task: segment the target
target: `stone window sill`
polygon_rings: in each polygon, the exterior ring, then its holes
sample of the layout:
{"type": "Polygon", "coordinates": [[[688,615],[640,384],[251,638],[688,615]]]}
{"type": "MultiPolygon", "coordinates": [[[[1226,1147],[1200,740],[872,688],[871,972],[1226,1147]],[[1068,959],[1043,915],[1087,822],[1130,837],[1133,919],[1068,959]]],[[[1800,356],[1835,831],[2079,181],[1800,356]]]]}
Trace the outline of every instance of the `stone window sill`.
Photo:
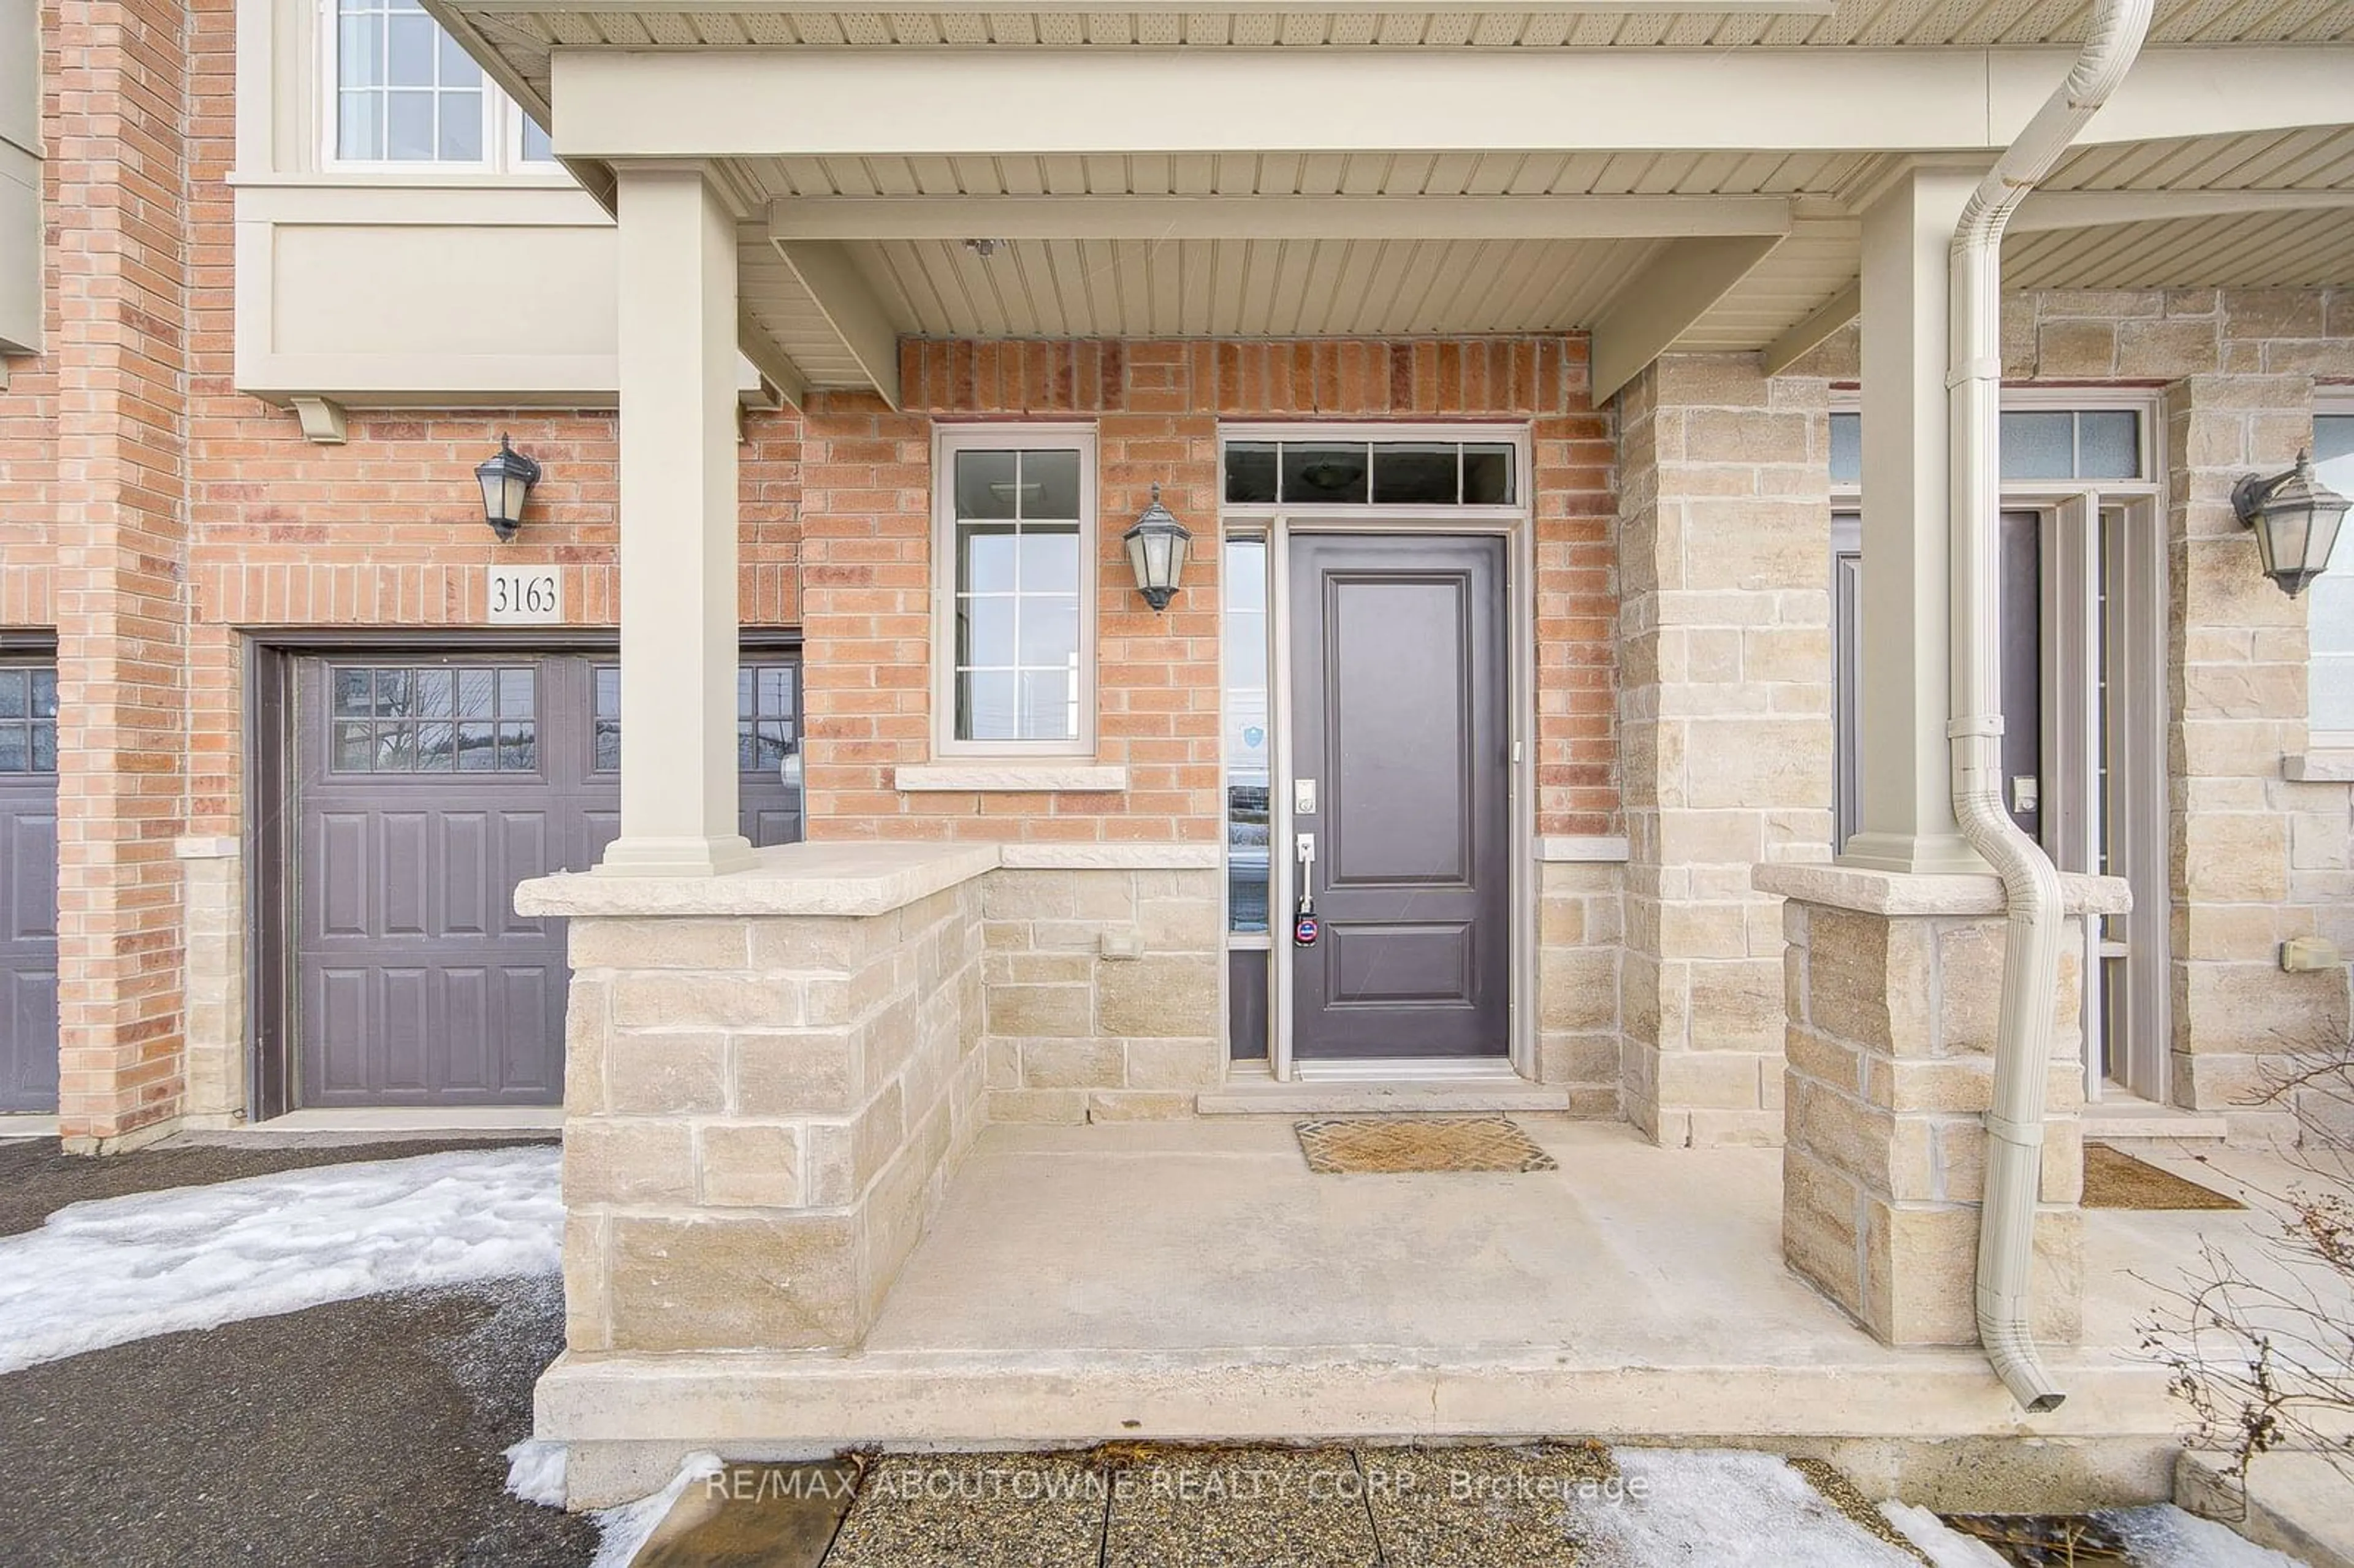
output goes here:
{"type": "Polygon", "coordinates": [[[1127,789],[1127,774],[1124,766],[1074,762],[1034,762],[994,759],[901,766],[895,770],[895,785],[901,792],[1121,792],[1127,789]]]}
{"type": "Polygon", "coordinates": [[[2284,757],[2284,778],[2293,781],[2332,782],[2354,782],[2354,748],[2314,749],[2306,753],[2284,757]]]}

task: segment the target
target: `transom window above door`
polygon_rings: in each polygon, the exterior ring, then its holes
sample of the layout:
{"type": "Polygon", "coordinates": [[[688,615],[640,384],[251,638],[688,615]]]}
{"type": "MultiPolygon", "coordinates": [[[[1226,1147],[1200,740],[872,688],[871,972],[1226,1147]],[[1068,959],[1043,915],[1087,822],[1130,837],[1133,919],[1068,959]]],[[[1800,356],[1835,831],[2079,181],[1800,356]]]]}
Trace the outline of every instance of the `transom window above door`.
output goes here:
{"type": "Polygon", "coordinates": [[[1509,442],[1430,440],[1230,440],[1224,448],[1224,496],[1227,504],[1510,506],[1516,503],[1516,448],[1509,442]]]}
{"type": "MultiPolygon", "coordinates": [[[[2140,412],[2127,408],[2020,408],[2000,412],[1998,435],[2000,480],[2011,482],[2043,481],[2130,481],[2147,478],[2147,467],[2140,412]]],[[[1841,409],[1829,415],[1829,466],[1834,484],[1860,484],[1862,475],[1861,412],[1841,409]]]]}
{"type": "Polygon", "coordinates": [[[938,550],[948,574],[937,637],[943,721],[935,742],[944,753],[1081,755],[1093,749],[1092,608],[1095,488],[1093,432],[1034,427],[944,428],[938,436],[938,550]]]}

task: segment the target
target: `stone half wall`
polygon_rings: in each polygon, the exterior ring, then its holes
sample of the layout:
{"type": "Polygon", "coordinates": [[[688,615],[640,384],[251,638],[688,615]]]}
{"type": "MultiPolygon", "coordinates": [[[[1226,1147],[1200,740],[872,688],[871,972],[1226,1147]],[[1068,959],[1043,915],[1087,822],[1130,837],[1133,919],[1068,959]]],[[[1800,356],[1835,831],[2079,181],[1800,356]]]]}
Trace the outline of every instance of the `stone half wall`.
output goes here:
{"type": "Polygon", "coordinates": [[[988,1113],[990,1120],[1083,1122],[1191,1116],[1196,1094],[1222,1083],[1225,1063],[1223,998],[1223,881],[1211,854],[1210,864],[1156,868],[1010,866],[991,874],[982,890],[988,1113]]]}
{"type": "Polygon", "coordinates": [[[1605,1118],[1622,1117],[1620,989],[1624,868],[1613,844],[1592,859],[1545,858],[1536,869],[1539,882],[1536,934],[1538,1031],[1537,1079],[1567,1091],[1571,1114],[1605,1118]]]}
{"type": "Polygon", "coordinates": [[[578,1353],[852,1347],[861,1340],[982,1122],[981,863],[927,868],[878,892],[879,878],[815,893],[748,874],[725,894],[740,901],[733,913],[661,912],[695,902],[674,885],[572,876],[526,884],[518,903],[532,914],[572,910],[564,1176],[568,1347],[578,1353]]]}

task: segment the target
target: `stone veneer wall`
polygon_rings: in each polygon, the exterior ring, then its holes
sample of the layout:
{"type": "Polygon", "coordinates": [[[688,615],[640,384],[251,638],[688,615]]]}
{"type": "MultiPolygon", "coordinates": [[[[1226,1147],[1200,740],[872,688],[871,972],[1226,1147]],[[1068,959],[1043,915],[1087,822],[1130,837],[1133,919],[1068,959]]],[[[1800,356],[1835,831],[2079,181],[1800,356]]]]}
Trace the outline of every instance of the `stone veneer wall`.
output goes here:
{"type": "Polygon", "coordinates": [[[1538,1081],[1568,1089],[1572,1115],[1615,1118],[1621,1115],[1620,954],[1623,933],[1623,865],[1613,861],[1548,861],[1535,867],[1539,881],[1537,936],[1539,1033],[1538,1081]]]}
{"type": "Polygon", "coordinates": [[[991,1120],[1076,1122],[1191,1116],[1196,1093],[1222,1082],[1226,1054],[1222,1033],[1224,881],[1214,868],[1008,867],[991,874],[982,888],[988,1114],[991,1120]]]}
{"type": "MultiPolygon", "coordinates": [[[[1998,880],[1990,876],[1907,877],[1840,868],[1761,867],[1759,883],[1786,893],[1787,1083],[1783,1217],[1785,1253],[1791,1266],[1888,1343],[1976,1343],[1973,1289],[2001,965],[2007,939],[1998,880]]],[[[2123,908],[2123,883],[2075,877],[2063,937],[2047,1086],[2047,1114],[2033,1295],[2039,1335],[2072,1341],[2081,1330],[2082,907],[2123,908]]]]}
{"type": "Polygon", "coordinates": [[[564,1162],[567,1343],[583,1352],[853,1347],[862,1339],[981,1123],[981,885],[970,879],[884,915],[573,918],[564,1162]]]}
{"type": "MultiPolygon", "coordinates": [[[[2250,1111],[2285,1054],[2347,1040],[2349,1025],[2349,971],[2344,965],[2300,975],[2279,970],[2280,942],[2317,933],[2354,952],[2354,758],[2294,778],[2307,749],[2307,621],[2313,596],[2290,600],[2260,574],[2253,538],[2231,513],[2230,490],[2243,474],[2284,469],[2310,440],[2317,385],[2354,383],[2354,290],[2041,291],[2007,295],[2001,322],[2005,376],[2010,385],[2160,387],[2169,607],[2168,722],[2172,1093],[2179,1106],[2230,1113],[2238,1134],[2285,1131],[2286,1116],[2250,1111]]],[[[1858,376],[1857,338],[1851,327],[1793,366],[1794,375],[1852,383],[1858,376]]]]}
{"type": "Polygon", "coordinates": [[[1781,1134],[1782,933],[1777,900],[1751,885],[1755,863],[1829,858],[1834,740],[1831,705],[1828,382],[1763,376],[1753,355],[1667,355],[1620,395],[1620,732],[1630,857],[1625,882],[1625,950],[1621,978],[1625,1112],[1658,1142],[1673,1145],[1772,1142],[1781,1134]]]}
{"type": "Polygon", "coordinates": [[[247,961],[244,865],[237,838],[185,835],[176,845],[184,877],[186,980],[186,1116],[204,1125],[228,1126],[244,1109],[246,1099],[247,961]]]}

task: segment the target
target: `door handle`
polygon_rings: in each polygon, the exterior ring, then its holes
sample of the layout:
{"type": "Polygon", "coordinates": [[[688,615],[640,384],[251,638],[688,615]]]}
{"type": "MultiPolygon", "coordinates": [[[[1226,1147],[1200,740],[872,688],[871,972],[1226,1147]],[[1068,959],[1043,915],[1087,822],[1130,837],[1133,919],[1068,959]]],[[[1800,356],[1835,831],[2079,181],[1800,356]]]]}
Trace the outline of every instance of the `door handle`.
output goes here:
{"type": "Polygon", "coordinates": [[[1316,858],[1316,835],[1312,832],[1300,832],[1296,835],[1295,848],[1299,872],[1300,911],[1312,914],[1314,891],[1314,865],[1316,858]]]}

